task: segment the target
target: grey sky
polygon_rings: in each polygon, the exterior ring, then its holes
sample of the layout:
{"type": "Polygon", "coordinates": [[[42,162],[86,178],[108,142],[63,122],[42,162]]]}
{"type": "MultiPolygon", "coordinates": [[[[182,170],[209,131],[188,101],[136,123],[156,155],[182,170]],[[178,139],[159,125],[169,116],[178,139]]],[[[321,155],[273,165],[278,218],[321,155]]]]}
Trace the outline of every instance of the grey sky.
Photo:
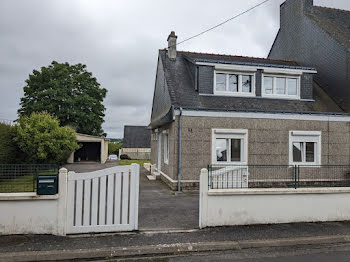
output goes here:
{"type": "MultiPolygon", "coordinates": [[[[145,125],[149,123],[154,85],[158,49],[166,47],[166,39],[171,30],[175,30],[179,41],[216,24],[262,1],[263,0],[223,0],[219,1],[199,0],[180,0],[174,1],[162,0],[20,0],[1,0],[0,5],[0,119],[16,119],[20,99],[23,94],[24,81],[33,70],[49,64],[53,61],[86,64],[88,68],[97,78],[103,87],[109,89],[104,103],[107,108],[104,127],[109,137],[123,137],[123,124],[145,125]]],[[[182,50],[240,55],[266,57],[279,27],[279,6],[284,0],[272,0],[263,6],[217,29],[198,38],[180,45],[178,49],[182,50]]],[[[350,9],[350,0],[314,0],[316,5],[346,9],[350,9]]]]}

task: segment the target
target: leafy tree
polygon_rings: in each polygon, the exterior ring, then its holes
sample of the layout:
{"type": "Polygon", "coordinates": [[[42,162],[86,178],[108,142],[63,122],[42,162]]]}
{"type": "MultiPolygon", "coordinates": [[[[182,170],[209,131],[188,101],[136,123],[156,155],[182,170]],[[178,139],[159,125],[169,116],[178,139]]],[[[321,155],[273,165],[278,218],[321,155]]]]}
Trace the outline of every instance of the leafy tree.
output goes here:
{"type": "Polygon", "coordinates": [[[48,163],[65,163],[71,153],[80,147],[77,143],[75,131],[69,127],[60,127],[57,119],[52,117],[47,113],[44,112],[40,113],[33,113],[29,116],[24,116],[19,118],[18,123],[15,127],[15,135],[14,139],[22,152],[25,153],[28,162],[32,162],[39,163],[43,162],[48,163]]]}
{"type": "Polygon", "coordinates": [[[100,87],[100,85],[92,74],[86,70],[86,66],[82,64],[71,65],[68,63],[59,63],[54,61],[47,67],[41,67],[40,71],[34,70],[27,80],[24,89],[24,96],[21,100],[21,107],[18,111],[19,116],[28,116],[34,112],[47,112],[57,117],[62,126],[71,126],[78,132],[91,135],[104,135],[102,126],[105,108],[102,103],[108,90],[100,87]]]}
{"type": "Polygon", "coordinates": [[[9,125],[3,124],[5,123],[0,123],[0,163],[15,163],[17,160],[17,150],[18,152],[15,142],[13,141],[14,129],[14,128],[9,125]]]}
{"type": "Polygon", "coordinates": [[[108,152],[109,156],[111,154],[118,154],[118,152],[117,145],[114,143],[109,142],[108,145],[108,152]]]}

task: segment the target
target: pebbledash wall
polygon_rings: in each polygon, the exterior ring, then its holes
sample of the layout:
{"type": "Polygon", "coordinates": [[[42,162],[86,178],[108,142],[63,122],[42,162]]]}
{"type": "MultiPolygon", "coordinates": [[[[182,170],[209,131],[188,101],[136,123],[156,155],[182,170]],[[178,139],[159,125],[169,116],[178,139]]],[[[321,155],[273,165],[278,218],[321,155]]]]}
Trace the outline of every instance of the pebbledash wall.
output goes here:
{"type": "MultiPolygon", "coordinates": [[[[323,115],[318,117],[313,116],[313,119],[318,118],[321,120],[298,120],[306,117],[302,115],[297,116],[293,119],[280,119],[225,117],[191,116],[186,116],[186,112],[182,117],[182,159],[181,164],[182,184],[184,188],[195,189],[199,189],[199,178],[200,170],[207,167],[211,163],[212,151],[212,129],[248,129],[248,164],[285,165],[289,165],[289,131],[321,131],[321,164],[350,165],[350,117],[338,117],[343,120],[336,121],[337,116],[330,116],[331,121],[327,121],[327,116],[323,115]]],[[[178,116],[176,116],[176,120],[157,132],[163,132],[166,130],[169,134],[169,164],[164,163],[163,141],[162,140],[161,169],[162,178],[171,188],[176,189],[177,175],[178,129],[178,116]]],[[[152,139],[152,150],[151,163],[157,165],[158,140],[152,139]]],[[[152,138],[157,137],[152,134],[152,138]]]]}

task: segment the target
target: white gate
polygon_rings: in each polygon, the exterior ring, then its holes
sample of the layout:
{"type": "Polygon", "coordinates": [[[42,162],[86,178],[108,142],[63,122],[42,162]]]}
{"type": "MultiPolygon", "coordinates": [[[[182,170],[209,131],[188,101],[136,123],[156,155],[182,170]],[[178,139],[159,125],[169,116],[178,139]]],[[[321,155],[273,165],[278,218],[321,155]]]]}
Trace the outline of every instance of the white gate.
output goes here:
{"type": "Polygon", "coordinates": [[[105,232],[128,231],[138,230],[138,212],[139,190],[139,165],[133,164],[130,166],[118,166],[88,173],[80,173],[68,172],[68,179],[67,220],[67,225],[66,229],[68,234],[73,233],[105,232]]]}

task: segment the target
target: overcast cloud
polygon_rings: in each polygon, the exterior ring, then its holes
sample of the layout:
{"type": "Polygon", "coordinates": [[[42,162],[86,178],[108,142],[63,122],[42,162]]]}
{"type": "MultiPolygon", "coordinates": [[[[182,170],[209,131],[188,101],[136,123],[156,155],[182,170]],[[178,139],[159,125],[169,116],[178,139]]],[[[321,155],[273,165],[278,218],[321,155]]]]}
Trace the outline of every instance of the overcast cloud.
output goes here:
{"type": "MultiPolygon", "coordinates": [[[[165,0],[83,0],[1,0],[0,5],[0,119],[16,120],[20,99],[23,95],[24,82],[33,70],[48,65],[53,61],[86,64],[89,71],[93,73],[104,88],[109,89],[104,103],[107,109],[103,127],[109,137],[123,137],[123,125],[148,125],[150,117],[158,50],[167,46],[166,39],[172,29],[176,32],[179,41],[216,24],[262,1],[260,0],[222,0],[218,1],[200,0],[179,0],[175,1],[165,0]]],[[[284,0],[272,0],[263,6],[207,34],[178,46],[180,50],[251,56],[266,57],[279,27],[279,6],[284,0]]],[[[350,9],[350,0],[314,0],[316,5],[346,9],[350,9]]]]}

